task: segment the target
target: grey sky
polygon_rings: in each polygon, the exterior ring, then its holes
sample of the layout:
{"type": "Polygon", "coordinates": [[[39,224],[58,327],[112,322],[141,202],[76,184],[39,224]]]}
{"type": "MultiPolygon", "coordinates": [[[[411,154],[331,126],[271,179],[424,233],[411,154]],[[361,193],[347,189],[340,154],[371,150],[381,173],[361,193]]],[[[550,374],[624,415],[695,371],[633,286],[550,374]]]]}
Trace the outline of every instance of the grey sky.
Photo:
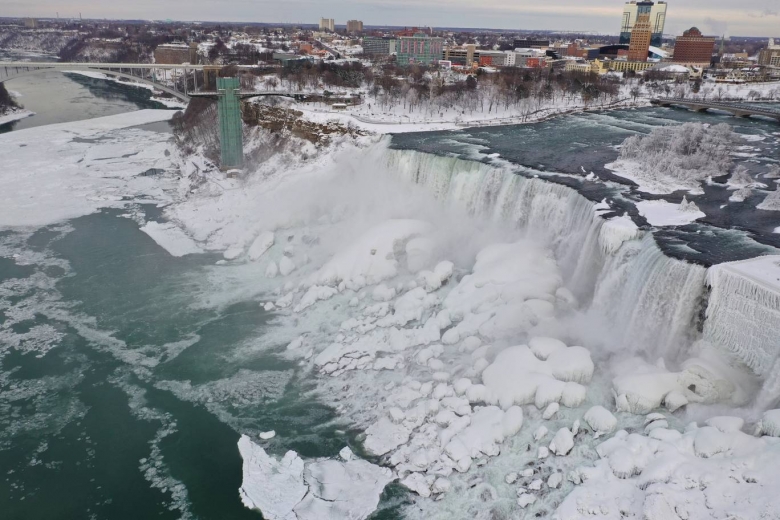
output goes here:
{"type": "MultiPolygon", "coordinates": [[[[319,0],[91,0],[87,1],[65,0],[0,0],[0,16],[53,17],[58,11],[61,17],[77,16],[80,11],[85,18],[117,18],[276,22],[316,23],[320,16],[336,18],[336,24],[344,24],[347,19],[360,19],[370,25],[486,27],[512,29],[553,29],[591,31],[616,34],[619,29],[623,0],[615,0],[319,0]]],[[[696,24],[704,33],[752,36],[780,36],[780,0],[669,0],[666,34],[679,34],[685,29],[696,24]]]]}

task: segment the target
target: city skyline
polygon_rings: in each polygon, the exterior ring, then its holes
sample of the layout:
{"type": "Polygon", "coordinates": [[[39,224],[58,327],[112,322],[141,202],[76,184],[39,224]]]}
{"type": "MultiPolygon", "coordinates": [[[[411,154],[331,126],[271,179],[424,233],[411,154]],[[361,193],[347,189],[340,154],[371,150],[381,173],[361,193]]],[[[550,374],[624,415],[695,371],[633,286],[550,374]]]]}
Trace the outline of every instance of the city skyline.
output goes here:
{"type": "MultiPolygon", "coordinates": [[[[201,0],[170,0],[163,3],[150,0],[139,0],[128,5],[104,0],[93,0],[85,4],[52,0],[27,1],[19,0],[0,0],[3,16],[54,18],[57,13],[64,18],[78,17],[80,12],[84,18],[137,19],[169,19],[185,21],[296,23],[317,24],[320,17],[333,18],[340,27],[350,19],[362,20],[366,25],[379,25],[493,28],[500,29],[581,31],[618,35],[624,1],[594,0],[587,3],[577,0],[558,0],[553,4],[540,4],[531,0],[489,0],[477,4],[463,0],[394,0],[365,0],[358,5],[346,0],[323,1],[305,0],[284,3],[252,0],[211,1],[201,0]]],[[[664,33],[676,36],[692,26],[697,26],[706,34],[768,37],[775,36],[780,26],[780,8],[775,0],[744,0],[737,5],[729,0],[671,0],[664,33]]]]}

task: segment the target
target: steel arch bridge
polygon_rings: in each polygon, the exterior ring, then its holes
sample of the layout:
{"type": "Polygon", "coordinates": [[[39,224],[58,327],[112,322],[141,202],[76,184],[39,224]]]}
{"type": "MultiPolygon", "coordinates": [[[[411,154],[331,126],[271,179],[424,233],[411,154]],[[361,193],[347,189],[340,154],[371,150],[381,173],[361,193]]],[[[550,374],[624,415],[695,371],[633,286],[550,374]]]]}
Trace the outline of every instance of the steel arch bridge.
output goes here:
{"type": "Polygon", "coordinates": [[[0,83],[24,76],[50,71],[70,72],[68,71],[82,72],[86,71],[103,73],[151,85],[158,89],[171,95],[184,102],[189,102],[188,79],[193,78],[196,92],[198,90],[196,70],[207,74],[212,71],[216,74],[220,67],[197,65],[130,64],[126,63],[82,63],[42,62],[0,62],[0,83]],[[178,80],[184,78],[184,88],[180,90],[178,80]]]}

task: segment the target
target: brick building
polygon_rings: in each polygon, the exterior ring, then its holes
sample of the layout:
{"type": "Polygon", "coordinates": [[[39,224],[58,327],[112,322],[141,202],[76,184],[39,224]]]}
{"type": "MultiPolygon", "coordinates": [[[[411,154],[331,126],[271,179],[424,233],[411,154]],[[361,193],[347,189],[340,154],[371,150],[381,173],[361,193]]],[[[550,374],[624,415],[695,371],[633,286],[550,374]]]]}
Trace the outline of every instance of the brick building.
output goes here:
{"type": "Polygon", "coordinates": [[[694,27],[683,32],[683,36],[677,37],[672,62],[698,67],[708,67],[712,60],[712,56],[716,43],[715,38],[704,37],[698,28],[694,27]]]}

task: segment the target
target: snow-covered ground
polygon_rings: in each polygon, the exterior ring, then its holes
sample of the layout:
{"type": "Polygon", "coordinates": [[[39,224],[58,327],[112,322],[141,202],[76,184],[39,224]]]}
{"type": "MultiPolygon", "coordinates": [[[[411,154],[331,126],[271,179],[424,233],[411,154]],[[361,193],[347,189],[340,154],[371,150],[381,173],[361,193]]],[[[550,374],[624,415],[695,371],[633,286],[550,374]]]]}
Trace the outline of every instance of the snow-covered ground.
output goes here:
{"type": "Polygon", "coordinates": [[[209,290],[192,305],[211,306],[252,299],[274,316],[271,326],[252,348],[270,348],[295,361],[317,386],[317,395],[337,412],[346,426],[363,429],[362,448],[377,459],[370,463],[343,449],[338,458],[305,460],[293,451],[278,457],[262,448],[265,438],[241,437],[238,448],[244,460],[240,500],[271,518],[365,518],[376,508],[383,485],[395,478],[414,495],[402,512],[407,518],[619,518],[657,520],[680,518],[749,518],[754,510],[769,518],[780,516],[776,487],[780,424],[776,404],[768,369],[778,357],[777,334],[757,334],[780,323],[780,268],[773,258],[707,270],[662,256],[652,239],[625,215],[604,221],[602,204],[595,206],[568,187],[513,174],[481,163],[389,149],[387,141],[368,138],[343,143],[310,161],[290,164],[282,157],[272,159],[246,178],[227,178],[197,157],[184,158],[157,134],[133,127],[170,118],[171,111],[139,112],[0,135],[0,222],[9,227],[40,226],[132,202],[166,203],[165,222],[142,223],[142,229],[173,255],[219,250],[224,258],[205,273],[209,290]],[[765,407],[742,407],[757,395],[757,377],[767,380],[765,407]],[[707,284],[712,288],[703,333],[695,324],[707,284]],[[758,320],[747,318],[763,308],[758,320]]]}

